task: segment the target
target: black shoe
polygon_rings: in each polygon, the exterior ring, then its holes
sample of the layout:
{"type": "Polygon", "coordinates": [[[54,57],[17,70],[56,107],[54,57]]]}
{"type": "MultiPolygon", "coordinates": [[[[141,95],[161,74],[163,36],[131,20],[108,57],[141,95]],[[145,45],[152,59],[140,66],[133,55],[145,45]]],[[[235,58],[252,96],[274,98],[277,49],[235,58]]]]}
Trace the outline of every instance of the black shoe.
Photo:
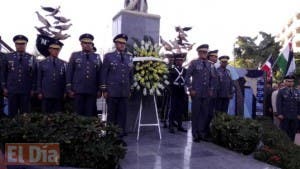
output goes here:
{"type": "Polygon", "coordinates": [[[201,140],[208,142],[212,142],[214,140],[210,137],[204,137],[200,139],[203,139],[201,140]]]}
{"type": "Polygon", "coordinates": [[[185,129],[181,126],[182,127],[178,127],[178,131],[183,132],[185,132],[186,134],[187,130],[185,129]]]}
{"type": "Polygon", "coordinates": [[[178,127],[178,122],[177,124],[174,120],[172,123],[173,126],[178,127]]]}
{"type": "Polygon", "coordinates": [[[170,133],[174,134],[175,132],[174,128],[172,127],[170,127],[169,130],[170,133]]]}

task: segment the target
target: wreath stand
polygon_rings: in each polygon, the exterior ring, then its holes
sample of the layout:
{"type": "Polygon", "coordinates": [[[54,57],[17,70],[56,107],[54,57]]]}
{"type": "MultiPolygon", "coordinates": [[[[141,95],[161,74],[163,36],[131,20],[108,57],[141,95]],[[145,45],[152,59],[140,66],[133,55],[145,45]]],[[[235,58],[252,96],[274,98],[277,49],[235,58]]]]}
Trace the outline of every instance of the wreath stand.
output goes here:
{"type": "Polygon", "coordinates": [[[161,135],[160,125],[158,113],[157,104],[155,95],[151,96],[146,96],[149,97],[153,97],[155,112],[156,119],[156,123],[142,123],[141,120],[142,122],[143,108],[143,98],[146,98],[142,96],[141,98],[139,110],[135,123],[135,127],[139,128],[138,129],[137,134],[137,141],[139,141],[140,132],[140,128],[143,127],[148,127],[157,126],[160,140],[161,140],[162,136],[161,135]]]}

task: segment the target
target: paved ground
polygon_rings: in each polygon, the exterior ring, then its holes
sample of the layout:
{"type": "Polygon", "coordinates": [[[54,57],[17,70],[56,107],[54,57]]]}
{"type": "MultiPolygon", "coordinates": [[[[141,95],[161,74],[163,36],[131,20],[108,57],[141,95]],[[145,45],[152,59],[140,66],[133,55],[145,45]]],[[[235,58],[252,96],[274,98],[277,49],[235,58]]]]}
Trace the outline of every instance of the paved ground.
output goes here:
{"type": "MultiPolygon", "coordinates": [[[[273,169],[277,168],[256,160],[251,156],[246,156],[228,150],[211,143],[204,142],[198,143],[194,143],[192,139],[190,127],[188,133],[183,133],[169,134],[167,129],[162,129],[162,140],[159,140],[158,133],[157,131],[144,131],[140,136],[140,140],[136,142],[136,134],[131,134],[125,139],[128,144],[128,151],[125,159],[121,161],[121,165],[122,169],[273,169]]],[[[190,126],[188,122],[187,127],[190,126]]]]}

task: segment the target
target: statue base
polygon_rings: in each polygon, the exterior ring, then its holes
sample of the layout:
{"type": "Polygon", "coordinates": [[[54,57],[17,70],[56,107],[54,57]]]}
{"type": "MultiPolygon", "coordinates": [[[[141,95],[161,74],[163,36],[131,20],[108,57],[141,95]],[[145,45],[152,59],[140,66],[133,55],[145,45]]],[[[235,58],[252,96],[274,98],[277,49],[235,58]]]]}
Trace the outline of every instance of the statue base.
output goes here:
{"type": "Polygon", "coordinates": [[[138,39],[142,39],[145,35],[150,36],[151,36],[157,44],[159,41],[160,18],[160,16],[158,15],[145,13],[136,11],[126,10],[121,10],[120,12],[116,14],[113,18],[113,36],[117,35],[118,34],[123,33],[128,35],[129,39],[128,43],[131,44],[133,43],[131,37],[134,37],[138,39]]]}

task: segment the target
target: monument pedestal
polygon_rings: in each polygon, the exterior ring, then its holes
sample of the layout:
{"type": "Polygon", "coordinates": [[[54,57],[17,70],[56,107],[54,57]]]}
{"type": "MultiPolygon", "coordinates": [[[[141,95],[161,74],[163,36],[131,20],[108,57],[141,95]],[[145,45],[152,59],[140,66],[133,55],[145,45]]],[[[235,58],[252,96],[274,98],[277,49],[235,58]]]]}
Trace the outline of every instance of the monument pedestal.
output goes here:
{"type": "Polygon", "coordinates": [[[159,41],[160,18],[160,16],[158,15],[145,13],[141,12],[126,10],[121,10],[120,12],[113,17],[113,36],[114,36],[121,33],[127,34],[129,38],[128,43],[132,45],[132,41],[131,37],[134,37],[138,39],[142,39],[145,35],[147,36],[151,36],[156,43],[160,42],[159,41]]]}

